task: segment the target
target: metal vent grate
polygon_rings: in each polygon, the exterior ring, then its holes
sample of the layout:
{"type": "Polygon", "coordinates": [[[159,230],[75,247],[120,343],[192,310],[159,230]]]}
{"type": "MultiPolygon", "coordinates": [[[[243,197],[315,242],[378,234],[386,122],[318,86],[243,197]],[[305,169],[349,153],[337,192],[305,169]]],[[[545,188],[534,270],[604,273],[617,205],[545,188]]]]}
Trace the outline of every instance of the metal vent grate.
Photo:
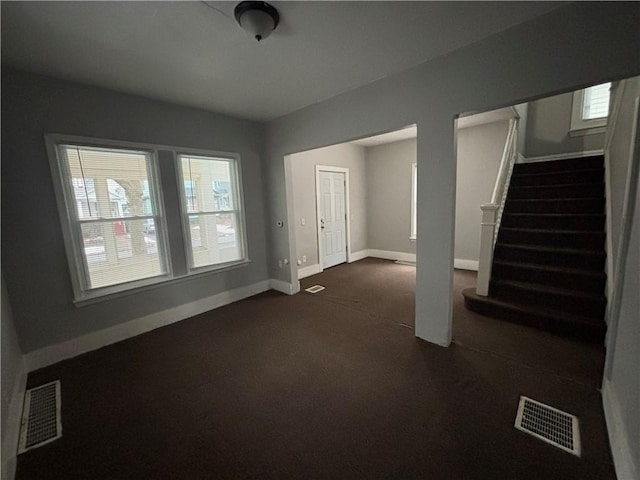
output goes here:
{"type": "Polygon", "coordinates": [[[572,454],[580,457],[581,451],[578,419],[574,416],[521,395],[515,424],[515,428],[525,432],[572,454]]]}
{"type": "Polygon", "coordinates": [[[317,293],[325,289],[325,287],[320,285],[315,285],[306,289],[305,290],[305,291],[313,294],[317,293]]]}
{"type": "Polygon", "coordinates": [[[20,454],[53,441],[61,437],[62,431],[60,416],[61,397],[60,392],[60,381],[55,381],[44,385],[26,390],[21,425],[18,454],[20,454]]]}

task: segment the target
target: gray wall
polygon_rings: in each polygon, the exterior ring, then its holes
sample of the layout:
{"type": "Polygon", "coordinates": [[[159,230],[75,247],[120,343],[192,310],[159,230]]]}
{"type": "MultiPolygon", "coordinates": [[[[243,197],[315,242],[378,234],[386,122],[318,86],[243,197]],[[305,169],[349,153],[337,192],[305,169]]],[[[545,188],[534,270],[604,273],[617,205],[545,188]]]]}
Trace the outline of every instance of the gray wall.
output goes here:
{"type": "Polygon", "coordinates": [[[9,417],[9,413],[16,415],[19,405],[11,405],[11,401],[16,402],[22,399],[12,397],[17,393],[15,389],[18,379],[23,373],[23,360],[14,325],[12,312],[5,286],[4,275],[2,275],[1,288],[2,292],[1,303],[1,389],[1,432],[2,454],[1,478],[13,478],[12,473],[15,468],[16,446],[15,441],[17,437],[15,430],[18,425],[10,423],[17,419],[9,417]]]}
{"type": "Polygon", "coordinates": [[[301,260],[303,255],[307,255],[307,262],[299,267],[305,267],[319,263],[318,252],[315,165],[335,166],[349,168],[350,186],[350,211],[351,215],[349,224],[351,240],[349,251],[356,252],[367,248],[367,219],[365,163],[365,147],[349,144],[337,145],[290,155],[294,197],[295,234],[297,249],[297,258],[301,260]],[[305,218],[306,226],[301,226],[301,218],[305,218]]]}
{"type": "Polygon", "coordinates": [[[527,120],[525,148],[525,157],[533,157],[604,149],[604,133],[572,137],[569,135],[571,118],[573,93],[564,94],[541,99],[529,103],[527,120]]]}
{"type": "Polygon", "coordinates": [[[15,71],[2,69],[2,263],[21,348],[26,352],[203,298],[224,291],[267,279],[263,171],[260,155],[264,131],[261,125],[216,114],[15,71]],[[74,307],[70,277],[43,136],[46,132],[235,152],[241,155],[247,224],[250,265],[221,273],[206,274],[83,307],[74,307]]]}
{"type": "Polygon", "coordinates": [[[416,139],[411,139],[373,147],[367,148],[367,215],[369,231],[368,238],[368,248],[398,252],[415,253],[415,241],[409,239],[411,231],[411,198],[412,164],[416,162],[416,139]]]}
{"type": "Polygon", "coordinates": [[[273,278],[289,283],[296,272],[293,264],[290,269],[278,269],[278,258],[296,257],[295,232],[290,224],[286,229],[275,228],[275,219],[287,219],[287,212],[293,212],[291,185],[286,182],[283,159],[286,154],[338,143],[397,129],[415,123],[418,127],[417,159],[418,167],[418,222],[416,304],[416,336],[447,346],[451,339],[451,298],[455,205],[455,166],[453,120],[460,112],[489,110],[571,90],[607,80],[640,74],[640,39],[637,34],[640,13],[633,3],[576,2],[472,45],[409,70],[380,80],[284,116],[267,124],[265,165],[268,190],[270,257],[269,267],[273,278]]]}
{"type": "Polygon", "coordinates": [[[454,258],[458,260],[469,260],[475,262],[479,261],[480,239],[480,228],[482,213],[480,208],[481,204],[490,202],[507,137],[509,125],[509,121],[502,121],[457,130],[457,160],[455,224],[455,241],[454,258]]]}
{"type": "MultiPolygon", "coordinates": [[[[629,200],[635,203],[635,211],[628,212],[632,220],[631,232],[627,256],[624,260],[625,268],[624,278],[614,269],[614,284],[622,290],[621,305],[616,332],[609,332],[615,335],[615,348],[609,348],[607,362],[612,366],[609,386],[613,392],[612,400],[618,403],[609,407],[616,409],[620,423],[617,427],[623,430],[628,442],[628,448],[636,475],[640,474],[640,322],[639,318],[640,306],[640,188],[638,188],[635,197],[629,200]]],[[[614,266],[618,260],[621,232],[623,204],[626,180],[629,173],[629,151],[635,100],[640,94],[640,77],[628,81],[625,89],[620,112],[610,147],[611,185],[611,194],[612,220],[616,220],[611,232],[614,249],[614,266]]],[[[614,450],[614,458],[622,453],[614,450]]],[[[610,318],[609,325],[615,323],[610,318]]],[[[635,162],[640,162],[636,156],[635,162]]]]}

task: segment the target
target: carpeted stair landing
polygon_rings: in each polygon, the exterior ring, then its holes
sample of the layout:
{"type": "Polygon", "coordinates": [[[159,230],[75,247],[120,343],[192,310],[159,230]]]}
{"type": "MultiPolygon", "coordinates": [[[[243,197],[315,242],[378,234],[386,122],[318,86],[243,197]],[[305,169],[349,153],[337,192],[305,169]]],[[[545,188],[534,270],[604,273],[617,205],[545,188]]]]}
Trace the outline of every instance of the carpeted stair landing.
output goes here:
{"type": "Polygon", "coordinates": [[[489,316],[576,338],[598,342],[604,342],[605,329],[604,316],[606,305],[604,289],[606,279],[605,272],[604,160],[601,156],[515,165],[510,184],[494,253],[489,293],[487,297],[475,295],[475,287],[463,290],[466,308],[489,316]]]}

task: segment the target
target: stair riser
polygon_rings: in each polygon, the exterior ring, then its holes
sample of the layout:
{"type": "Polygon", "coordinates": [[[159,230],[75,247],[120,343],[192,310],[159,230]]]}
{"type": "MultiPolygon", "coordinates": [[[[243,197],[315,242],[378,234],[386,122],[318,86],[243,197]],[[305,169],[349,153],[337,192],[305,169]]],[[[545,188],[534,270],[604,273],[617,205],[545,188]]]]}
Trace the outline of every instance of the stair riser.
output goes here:
{"type": "Polygon", "coordinates": [[[592,183],[604,182],[604,169],[599,170],[591,171],[587,170],[583,171],[570,172],[547,174],[525,175],[520,174],[512,175],[510,184],[514,186],[533,186],[554,185],[592,183]]]}
{"type": "Polygon", "coordinates": [[[514,200],[508,199],[505,204],[505,213],[581,213],[604,214],[605,201],[604,198],[593,198],[591,199],[553,200],[542,200],[538,201],[532,200],[514,200]]]}
{"type": "Polygon", "coordinates": [[[525,289],[510,285],[498,284],[492,282],[490,286],[490,295],[498,299],[525,305],[538,306],[542,306],[557,309],[569,313],[595,319],[603,319],[606,305],[604,298],[579,298],[566,295],[561,295],[548,292],[543,292],[525,289]]]}
{"type": "Polygon", "coordinates": [[[558,252],[546,252],[534,251],[505,246],[500,244],[496,244],[494,256],[497,260],[501,260],[510,262],[533,263],[550,266],[574,268],[603,272],[604,268],[605,259],[604,255],[595,255],[558,252]]]}
{"type": "Polygon", "coordinates": [[[602,168],[604,163],[604,157],[600,155],[601,156],[579,158],[553,161],[528,163],[519,163],[514,165],[514,172],[525,174],[544,173],[578,169],[583,169],[602,168]]]}
{"type": "Polygon", "coordinates": [[[569,288],[587,293],[603,294],[606,280],[604,276],[600,277],[596,277],[592,275],[583,275],[575,273],[550,271],[506,265],[494,264],[492,270],[492,279],[497,280],[505,280],[522,281],[564,288],[569,288]]]}
{"type": "Polygon", "coordinates": [[[586,215],[582,216],[570,215],[558,215],[554,216],[540,215],[522,215],[509,213],[502,216],[501,225],[505,227],[510,227],[536,229],[569,230],[585,230],[589,231],[604,232],[605,217],[601,215],[586,215]]]}
{"type": "Polygon", "coordinates": [[[597,232],[566,233],[537,231],[533,232],[517,230],[513,230],[506,228],[501,228],[499,232],[498,242],[512,244],[539,245],[563,247],[568,248],[600,250],[604,248],[605,234],[597,232]]]}
{"type": "Polygon", "coordinates": [[[487,304],[465,298],[465,305],[469,310],[494,318],[498,318],[507,321],[547,331],[555,334],[588,341],[600,344],[604,343],[605,331],[604,323],[602,326],[594,325],[581,325],[577,327],[571,322],[543,317],[531,313],[516,311],[511,309],[487,304]]]}
{"type": "Polygon", "coordinates": [[[557,198],[561,199],[570,198],[591,198],[604,196],[604,183],[597,184],[577,185],[530,187],[522,187],[510,186],[508,194],[509,199],[546,199],[557,198]]]}

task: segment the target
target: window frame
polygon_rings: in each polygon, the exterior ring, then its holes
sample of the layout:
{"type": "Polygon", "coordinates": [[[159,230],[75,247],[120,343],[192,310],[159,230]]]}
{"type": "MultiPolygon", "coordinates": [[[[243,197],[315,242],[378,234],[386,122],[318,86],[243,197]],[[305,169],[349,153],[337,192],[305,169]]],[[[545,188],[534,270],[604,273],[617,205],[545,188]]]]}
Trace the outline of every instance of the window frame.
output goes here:
{"type": "MultiPolygon", "coordinates": [[[[58,134],[46,134],[45,139],[52,175],[57,203],[70,273],[74,296],[74,303],[79,304],[87,303],[105,297],[164,282],[174,277],[168,239],[168,233],[159,170],[157,150],[145,144],[58,134]],[[127,217],[127,219],[142,219],[153,218],[158,246],[158,254],[164,273],[144,278],[101,287],[90,288],[88,264],[84,252],[82,234],[83,221],[79,218],[73,187],[69,163],[61,159],[59,149],[64,145],[141,153],[148,154],[146,162],[150,197],[154,210],[154,215],[127,217]]],[[[100,218],[95,220],[100,224],[100,218]]],[[[120,220],[114,217],[113,221],[120,220]]]]}
{"type": "Polygon", "coordinates": [[[412,163],[411,196],[411,223],[410,240],[417,240],[417,163],[412,163]]]}
{"type": "MultiPolygon", "coordinates": [[[[608,115],[606,116],[592,119],[583,119],[582,115],[583,111],[585,91],[589,88],[603,84],[599,84],[579,90],[573,92],[573,96],[569,136],[581,136],[602,133],[606,132],[606,128],[608,121],[608,115]]],[[[608,90],[611,92],[611,85],[608,90]]],[[[611,82],[603,82],[607,84],[611,82]]]]}
{"type": "Polygon", "coordinates": [[[53,186],[73,293],[73,304],[80,307],[183,281],[209,273],[219,273],[250,264],[245,206],[242,177],[241,156],[237,153],[197,149],[143,142],[135,142],[56,133],[45,133],[44,138],[52,178],[53,186]],[[77,218],[77,207],[72,189],[65,189],[66,178],[58,157],[58,147],[61,143],[100,148],[146,152],[150,154],[149,186],[151,195],[155,195],[156,235],[165,268],[164,275],[93,289],[83,289],[85,271],[81,235],[74,234],[73,218],[77,218]],[[182,208],[181,178],[177,163],[179,154],[235,159],[238,205],[240,209],[238,221],[243,233],[242,243],[243,259],[210,268],[189,269],[190,261],[182,257],[184,249],[188,248],[185,232],[181,231],[179,241],[169,241],[169,228],[184,224],[185,217],[182,208]],[[165,163],[167,159],[161,159],[161,153],[171,155],[169,164],[165,163]],[[165,175],[175,176],[176,185],[171,185],[172,180],[165,175]],[[168,165],[174,169],[169,174],[168,165]]]}
{"type": "Polygon", "coordinates": [[[244,202],[244,193],[242,187],[241,159],[239,154],[227,152],[208,151],[189,149],[180,149],[175,152],[174,161],[180,206],[180,212],[182,220],[182,235],[184,242],[184,250],[186,261],[187,274],[192,275],[209,272],[225,270],[237,266],[245,265],[250,262],[248,254],[247,235],[244,202]],[[204,211],[188,212],[188,202],[184,182],[184,176],[182,166],[182,156],[191,156],[214,160],[224,160],[230,163],[231,185],[235,192],[233,199],[234,205],[234,210],[223,210],[214,212],[204,211]],[[215,214],[217,213],[232,213],[237,215],[237,236],[239,231],[241,255],[241,259],[225,262],[200,266],[194,266],[193,249],[191,245],[191,235],[189,215],[198,215],[215,214]]]}

